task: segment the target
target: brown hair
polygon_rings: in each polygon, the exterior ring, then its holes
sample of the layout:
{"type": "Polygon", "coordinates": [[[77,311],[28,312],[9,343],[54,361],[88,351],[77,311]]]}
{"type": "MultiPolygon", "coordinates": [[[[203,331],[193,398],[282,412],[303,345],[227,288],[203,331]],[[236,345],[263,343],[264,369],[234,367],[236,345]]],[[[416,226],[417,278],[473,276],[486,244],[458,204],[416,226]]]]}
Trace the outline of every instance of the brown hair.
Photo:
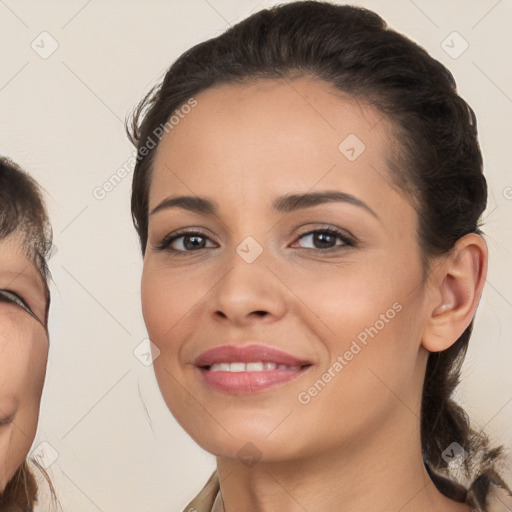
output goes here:
{"type": "MultiPolygon", "coordinates": [[[[215,84],[240,82],[260,78],[289,78],[311,76],[374,106],[393,123],[395,140],[388,163],[395,183],[411,198],[419,218],[418,240],[422,250],[425,276],[435,256],[448,253],[458,239],[469,233],[481,234],[480,219],[487,203],[487,188],[477,134],[477,124],[473,110],[457,93],[455,81],[450,71],[413,41],[389,28],[381,17],[367,9],[324,2],[302,1],[280,5],[257,12],[220,35],[196,45],[181,55],[168,70],[162,82],[150,91],[134,112],[128,133],[138,152],[134,172],[131,202],[132,216],[144,255],[148,233],[148,197],[153,162],[158,143],[148,144],[180,105],[201,91],[215,84]]],[[[441,492],[457,501],[468,503],[477,510],[488,511],[488,497],[491,482],[511,492],[497,468],[504,459],[503,446],[491,448],[486,434],[473,428],[466,413],[451,396],[458,383],[472,328],[472,323],[448,350],[429,354],[423,390],[421,414],[421,434],[423,457],[429,473],[441,492]],[[463,462],[463,470],[472,483],[468,489],[459,484],[443,453],[453,443],[460,445],[469,455],[463,462]]]]}
{"type": "MultiPolygon", "coordinates": [[[[40,273],[46,288],[46,301],[45,328],[47,326],[50,298],[48,283],[50,275],[47,264],[47,260],[52,243],[52,232],[45,206],[38,184],[15,163],[4,157],[0,157],[0,240],[13,235],[20,235],[24,249],[40,273]]],[[[3,492],[0,492],[0,511],[5,512],[31,512],[37,499],[37,485],[34,477],[25,461],[8,482],[3,492]]],[[[54,490],[47,473],[34,459],[33,462],[42,473],[50,487],[52,498],[55,498],[54,490]]]]}
{"type": "Polygon", "coordinates": [[[15,234],[21,236],[23,247],[31,260],[39,271],[45,285],[46,301],[45,323],[47,323],[50,303],[50,295],[48,285],[50,274],[47,263],[52,245],[52,230],[46,210],[39,185],[15,163],[5,157],[0,157],[0,240],[15,234]]]}

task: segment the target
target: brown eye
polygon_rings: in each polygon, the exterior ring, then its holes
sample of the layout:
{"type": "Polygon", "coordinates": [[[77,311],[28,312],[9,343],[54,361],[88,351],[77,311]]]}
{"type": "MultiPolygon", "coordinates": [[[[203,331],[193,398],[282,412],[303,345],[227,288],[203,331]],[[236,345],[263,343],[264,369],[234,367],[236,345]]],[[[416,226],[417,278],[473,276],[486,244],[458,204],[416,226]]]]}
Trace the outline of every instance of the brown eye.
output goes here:
{"type": "Polygon", "coordinates": [[[318,251],[341,248],[345,246],[355,246],[355,242],[341,231],[330,227],[313,230],[302,235],[297,239],[300,241],[310,238],[310,241],[313,245],[313,247],[302,247],[306,249],[318,250],[318,251]],[[336,243],[339,239],[342,243],[336,243]]]}
{"type": "Polygon", "coordinates": [[[175,253],[188,253],[207,248],[212,246],[207,245],[211,240],[204,233],[197,231],[184,231],[172,234],[164,238],[156,247],[156,249],[169,251],[175,253]]]}

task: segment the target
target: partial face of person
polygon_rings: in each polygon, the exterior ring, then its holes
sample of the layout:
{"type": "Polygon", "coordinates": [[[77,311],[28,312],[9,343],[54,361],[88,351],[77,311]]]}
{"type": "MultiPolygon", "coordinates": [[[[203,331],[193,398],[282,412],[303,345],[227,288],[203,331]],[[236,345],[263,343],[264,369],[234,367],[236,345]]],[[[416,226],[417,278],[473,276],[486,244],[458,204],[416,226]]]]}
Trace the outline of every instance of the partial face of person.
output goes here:
{"type": "Polygon", "coordinates": [[[195,97],[196,103],[161,140],[154,163],[149,199],[149,234],[142,279],[143,314],[151,341],[156,345],[154,367],[163,398],[179,423],[205,450],[222,457],[241,457],[245,450],[264,460],[283,460],[324,452],[368,438],[402,415],[417,409],[417,395],[423,381],[421,341],[426,296],[417,237],[417,215],[406,196],[393,186],[387,162],[393,143],[390,125],[375,109],[345,97],[324,82],[303,78],[295,80],[260,80],[245,84],[224,84],[207,89],[195,97]]]}
{"type": "Polygon", "coordinates": [[[44,324],[46,299],[44,283],[37,269],[24,252],[20,240],[16,237],[0,240],[0,492],[4,490],[6,485],[25,459],[35,436],[38,418],[40,401],[45,374],[48,350],[48,335],[44,324]]]}

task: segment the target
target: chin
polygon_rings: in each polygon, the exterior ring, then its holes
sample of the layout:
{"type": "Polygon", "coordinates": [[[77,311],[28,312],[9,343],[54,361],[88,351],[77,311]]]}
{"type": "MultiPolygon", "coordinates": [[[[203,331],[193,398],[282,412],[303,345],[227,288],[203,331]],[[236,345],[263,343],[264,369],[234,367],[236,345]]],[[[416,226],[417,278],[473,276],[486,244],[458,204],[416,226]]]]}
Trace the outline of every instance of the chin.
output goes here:
{"type": "Polygon", "coordinates": [[[181,424],[184,429],[201,448],[218,457],[243,460],[248,457],[266,462],[273,462],[289,460],[296,457],[300,450],[300,439],[292,435],[284,429],[280,431],[276,430],[276,426],[280,420],[272,423],[261,422],[252,425],[248,420],[234,421],[228,424],[226,430],[214,421],[210,422],[196,422],[194,427],[186,422],[181,424]],[[197,423],[202,423],[202,427],[197,428],[197,423]]]}

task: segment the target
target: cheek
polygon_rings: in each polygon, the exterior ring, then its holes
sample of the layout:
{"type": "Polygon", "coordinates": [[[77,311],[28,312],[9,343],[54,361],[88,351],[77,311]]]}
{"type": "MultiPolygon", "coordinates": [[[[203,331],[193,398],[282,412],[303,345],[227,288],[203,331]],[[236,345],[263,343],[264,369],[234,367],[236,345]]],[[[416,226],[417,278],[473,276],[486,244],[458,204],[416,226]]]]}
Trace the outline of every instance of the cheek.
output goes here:
{"type": "Polygon", "coordinates": [[[151,341],[157,345],[160,349],[164,338],[166,338],[176,320],[177,315],[179,314],[176,308],[178,307],[176,283],[168,278],[168,272],[162,269],[158,270],[145,263],[142,276],[141,287],[141,298],[143,318],[151,341]]]}
{"type": "Polygon", "coordinates": [[[27,374],[27,387],[30,391],[30,397],[34,407],[38,410],[44,383],[48,356],[48,340],[46,337],[42,338],[39,336],[32,344],[32,348],[27,367],[29,370],[27,374]]]}
{"type": "Polygon", "coordinates": [[[4,468],[4,472],[1,476],[0,480],[6,483],[25,458],[30,448],[36,432],[40,402],[45,376],[48,351],[48,339],[46,335],[41,333],[41,327],[36,327],[32,332],[28,329],[5,329],[6,323],[2,321],[3,327],[0,337],[0,405],[3,415],[14,415],[15,428],[11,425],[2,426],[4,432],[0,432],[0,464],[4,468]]]}
{"type": "Polygon", "coordinates": [[[324,365],[305,383],[297,397],[300,404],[294,419],[300,418],[300,429],[289,434],[299,437],[306,431],[322,433],[315,437],[313,449],[321,450],[345,440],[355,443],[365,443],[368,438],[375,437],[380,429],[393,417],[416,410],[417,404],[416,392],[421,389],[420,374],[416,374],[418,353],[417,345],[412,338],[408,339],[405,334],[411,332],[405,305],[386,325],[378,323],[376,327],[371,314],[367,315],[368,322],[361,317],[357,320],[345,318],[347,325],[351,323],[351,331],[364,334],[358,337],[345,334],[343,330],[344,317],[340,316],[338,335],[331,338],[329,349],[329,362],[324,365]],[[367,326],[360,330],[360,323],[367,326]]]}
{"type": "Polygon", "coordinates": [[[2,377],[1,382],[1,396],[11,396],[18,403],[20,408],[27,408],[31,410],[38,408],[44,382],[48,352],[48,339],[46,335],[36,331],[30,332],[21,331],[15,334],[10,333],[2,337],[0,363],[2,377]]]}
{"type": "Polygon", "coordinates": [[[390,261],[384,265],[380,262],[373,266],[361,267],[354,265],[328,272],[316,272],[314,279],[295,279],[294,291],[308,305],[312,305],[313,316],[304,307],[304,314],[300,313],[302,320],[308,322],[308,328],[321,339],[327,354],[310,382],[315,382],[328,372],[324,379],[333,393],[321,393],[335,403],[348,393],[355,398],[355,407],[362,394],[375,397],[380,389],[385,395],[386,389],[379,380],[379,376],[388,383],[400,387],[409,380],[414,370],[420,339],[420,302],[415,294],[410,294],[415,274],[402,272],[390,261]]]}
{"type": "Polygon", "coordinates": [[[186,323],[198,312],[197,308],[204,304],[203,300],[208,291],[208,275],[203,271],[192,272],[188,270],[169,269],[162,265],[152,261],[145,261],[141,281],[141,298],[143,318],[150,338],[161,350],[171,343],[186,323]]]}
{"type": "Polygon", "coordinates": [[[173,273],[162,268],[156,269],[145,261],[141,281],[141,297],[143,317],[150,340],[157,346],[160,351],[159,357],[154,360],[153,365],[155,376],[163,398],[172,414],[181,423],[181,414],[187,410],[182,384],[179,384],[178,355],[180,344],[177,339],[177,334],[182,326],[180,322],[187,310],[184,303],[188,303],[187,297],[195,287],[185,287],[181,290],[173,273]]]}
{"type": "MultiPolygon", "coordinates": [[[[384,314],[403,296],[400,278],[396,274],[391,279],[393,272],[389,267],[384,272],[379,264],[375,265],[359,265],[355,261],[336,266],[320,265],[312,271],[289,275],[286,280],[290,284],[300,301],[314,313],[311,321],[316,324],[317,335],[319,326],[325,331],[328,339],[341,339],[355,336],[369,326],[379,320],[379,315],[384,314]]],[[[389,314],[393,315],[394,311],[389,314]]]]}

